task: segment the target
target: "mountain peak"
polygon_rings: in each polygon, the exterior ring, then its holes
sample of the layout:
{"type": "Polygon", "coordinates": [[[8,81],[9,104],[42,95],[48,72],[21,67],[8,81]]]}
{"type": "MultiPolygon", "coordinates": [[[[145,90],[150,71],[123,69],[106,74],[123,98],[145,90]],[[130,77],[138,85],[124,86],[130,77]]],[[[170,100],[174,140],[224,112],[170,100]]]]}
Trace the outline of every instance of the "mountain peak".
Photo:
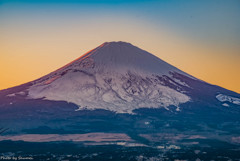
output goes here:
{"type": "Polygon", "coordinates": [[[106,42],[94,49],[89,52],[82,57],[79,58],[79,60],[82,60],[90,57],[91,61],[94,61],[95,69],[100,69],[106,71],[110,71],[110,70],[114,72],[119,71],[130,71],[128,70],[138,73],[150,73],[155,74],[168,75],[170,71],[171,72],[177,71],[183,73],[178,69],[150,53],[135,46],[130,43],[121,41],[113,41],[111,42],[106,42]]]}
{"type": "Polygon", "coordinates": [[[132,44],[127,42],[121,41],[113,41],[109,42],[106,42],[101,45],[122,45],[120,46],[124,45],[128,45],[129,47],[129,45],[134,46],[132,44]]]}
{"type": "Polygon", "coordinates": [[[154,74],[167,75],[172,72],[176,72],[181,73],[185,75],[189,75],[180,70],[164,61],[150,53],[135,46],[130,43],[121,41],[114,41],[110,42],[106,42],[85,54],[76,60],[59,69],[64,70],[80,68],[85,70],[104,71],[108,73],[116,72],[125,73],[129,71],[136,73],[140,73],[141,75],[150,74],[154,74]]]}

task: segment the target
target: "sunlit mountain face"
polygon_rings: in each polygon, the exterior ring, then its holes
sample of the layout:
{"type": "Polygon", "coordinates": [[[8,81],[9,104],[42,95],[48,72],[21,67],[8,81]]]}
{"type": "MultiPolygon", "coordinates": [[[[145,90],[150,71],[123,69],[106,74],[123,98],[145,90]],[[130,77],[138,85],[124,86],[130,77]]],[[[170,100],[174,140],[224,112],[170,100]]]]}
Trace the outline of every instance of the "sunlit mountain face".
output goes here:
{"type": "Polygon", "coordinates": [[[8,157],[17,156],[30,157],[36,160],[130,160],[193,160],[197,159],[204,160],[240,160],[239,152],[240,144],[240,95],[236,93],[200,80],[184,72],[153,55],[129,43],[118,41],[120,42],[106,42],[59,69],[34,81],[15,87],[0,91],[0,156],[8,157]]]}

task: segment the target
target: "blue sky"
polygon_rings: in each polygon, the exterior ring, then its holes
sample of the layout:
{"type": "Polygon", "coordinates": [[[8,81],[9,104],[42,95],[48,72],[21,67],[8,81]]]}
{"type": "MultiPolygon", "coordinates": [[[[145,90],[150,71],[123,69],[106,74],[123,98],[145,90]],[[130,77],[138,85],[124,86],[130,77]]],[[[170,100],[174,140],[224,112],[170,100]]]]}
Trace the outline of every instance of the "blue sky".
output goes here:
{"type": "Polygon", "coordinates": [[[89,17],[94,16],[100,13],[105,13],[105,16],[115,14],[121,14],[130,15],[136,19],[145,20],[154,25],[165,24],[169,27],[173,28],[173,30],[178,31],[195,40],[202,41],[204,43],[209,43],[225,45],[234,45],[238,46],[240,41],[240,0],[170,0],[95,0],[1,0],[0,11],[1,14],[0,19],[8,19],[8,16],[15,13],[20,12],[20,14],[29,14],[28,11],[32,9],[33,15],[38,13],[45,14],[49,14],[49,16],[59,16],[67,19],[71,16],[73,18],[86,11],[89,17]],[[24,7],[27,12],[24,12],[24,7]]]}

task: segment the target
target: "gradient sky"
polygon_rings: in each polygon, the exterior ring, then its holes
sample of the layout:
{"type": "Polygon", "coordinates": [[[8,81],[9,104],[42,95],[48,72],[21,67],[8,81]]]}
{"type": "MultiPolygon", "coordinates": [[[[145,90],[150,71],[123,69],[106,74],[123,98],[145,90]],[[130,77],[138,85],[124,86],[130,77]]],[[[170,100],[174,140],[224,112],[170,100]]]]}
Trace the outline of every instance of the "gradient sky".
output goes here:
{"type": "Polygon", "coordinates": [[[0,89],[4,89],[36,79],[59,68],[106,41],[125,41],[137,46],[152,53],[162,59],[188,73],[200,79],[240,93],[240,4],[240,0],[130,0],[31,0],[0,0],[0,89]]]}

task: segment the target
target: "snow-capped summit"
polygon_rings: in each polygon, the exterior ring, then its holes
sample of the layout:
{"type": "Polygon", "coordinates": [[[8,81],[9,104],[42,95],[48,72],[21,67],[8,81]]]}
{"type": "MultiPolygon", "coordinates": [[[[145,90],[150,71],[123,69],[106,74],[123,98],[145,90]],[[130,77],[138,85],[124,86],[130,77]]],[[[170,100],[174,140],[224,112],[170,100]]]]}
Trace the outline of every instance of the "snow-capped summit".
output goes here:
{"type": "Polygon", "coordinates": [[[158,58],[150,53],[130,44],[125,42],[120,41],[118,42],[106,42],[94,49],[88,52],[76,60],[65,66],[63,70],[70,69],[83,69],[91,68],[97,71],[114,72],[119,71],[117,72],[123,71],[125,72],[130,70],[135,72],[139,72],[141,74],[145,73],[154,74],[164,74],[168,75],[170,71],[174,72],[174,71],[178,72],[183,73],[183,72],[171,65],[158,58]]]}
{"type": "Polygon", "coordinates": [[[126,42],[106,42],[56,71],[35,81],[33,86],[29,87],[29,98],[44,98],[50,100],[60,100],[75,103],[82,109],[104,109],[114,111],[120,113],[132,113],[133,109],[144,108],[156,108],[163,107],[167,109],[168,106],[173,105],[179,110],[177,106],[190,100],[190,97],[185,94],[181,87],[183,85],[188,86],[179,80],[169,82],[174,86],[165,85],[172,73],[180,73],[188,76],[187,74],[149,53],[126,42]]]}
{"type": "Polygon", "coordinates": [[[142,73],[143,72],[148,72],[152,74],[154,73],[159,74],[168,74],[169,71],[174,71],[178,70],[174,67],[161,60],[155,56],[130,44],[131,43],[119,42],[108,42],[101,45],[100,46],[89,53],[84,58],[88,57],[93,59],[95,63],[97,69],[100,69],[107,68],[107,70],[112,70],[115,72],[116,70],[123,71],[131,70],[133,71],[142,73]]]}

